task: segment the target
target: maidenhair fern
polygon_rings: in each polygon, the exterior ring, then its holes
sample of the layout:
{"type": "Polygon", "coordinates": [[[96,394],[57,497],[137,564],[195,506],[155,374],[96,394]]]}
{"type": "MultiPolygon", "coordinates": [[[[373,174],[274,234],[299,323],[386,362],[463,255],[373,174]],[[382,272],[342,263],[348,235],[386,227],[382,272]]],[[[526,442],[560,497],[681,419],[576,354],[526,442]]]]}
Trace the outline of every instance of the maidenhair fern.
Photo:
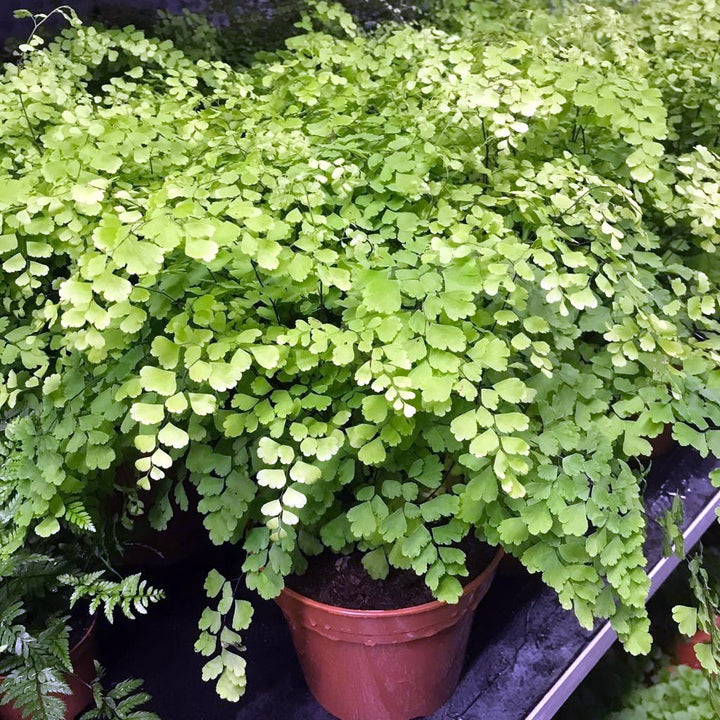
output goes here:
{"type": "Polygon", "coordinates": [[[701,671],[682,666],[665,670],[650,686],[639,686],[624,699],[624,708],[609,715],[607,720],[716,720],[717,714],[710,702],[710,689],[708,679],[701,671]]]}
{"type": "Polygon", "coordinates": [[[695,600],[695,606],[676,605],[673,609],[673,616],[681,633],[689,637],[693,636],[700,630],[709,638],[709,642],[695,644],[694,650],[702,670],[706,676],[709,704],[714,711],[713,717],[720,716],[720,629],[717,624],[720,613],[720,591],[716,577],[712,578],[703,564],[702,551],[694,555],[688,562],[690,584],[695,600]]]}
{"type": "MultiPolygon", "coordinates": [[[[11,459],[3,502],[4,536],[15,548],[37,537],[90,534],[85,510],[99,534],[119,492],[127,499],[123,522],[145,512],[162,528],[192,484],[211,541],[242,546],[245,585],[269,599],[281,591],[285,577],[324,547],[339,553],[357,547],[376,578],[395,567],[415,570],[440,600],[455,601],[467,568],[449,548],[471,533],[506,548],[543,579],[587,628],[606,617],[633,654],[650,649],[642,478],[651,440],[669,425],[677,442],[720,456],[720,266],[716,249],[718,160],[716,0],[574,5],[549,13],[545,1],[448,2],[447,28],[395,25],[367,34],[341,8],[319,1],[302,19],[297,37],[245,70],[187,55],[132,28],[109,30],[73,25],[47,48],[35,37],[0,77],[0,214],[0,328],[0,407],[8,422],[1,453],[11,459]]],[[[201,619],[200,651],[209,657],[204,677],[219,680],[222,695],[236,699],[246,686],[238,636],[251,614],[220,577],[208,581],[212,604],[201,619]]],[[[121,609],[140,610],[93,575],[78,580],[80,598],[92,589],[121,609]]],[[[133,592],[149,598],[139,581],[133,592]]]]}
{"type": "Polygon", "coordinates": [[[194,647],[202,656],[212,656],[210,660],[203,666],[202,674],[203,680],[215,680],[218,694],[225,699],[232,701],[238,700],[244,691],[246,683],[245,672],[246,662],[242,654],[245,649],[240,633],[248,628],[253,614],[253,609],[248,601],[235,599],[236,588],[217,571],[213,570],[208,574],[205,584],[205,589],[210,600],[217,598],[217,606],[205,608],[199,622],[200,635],[194,647]]]}

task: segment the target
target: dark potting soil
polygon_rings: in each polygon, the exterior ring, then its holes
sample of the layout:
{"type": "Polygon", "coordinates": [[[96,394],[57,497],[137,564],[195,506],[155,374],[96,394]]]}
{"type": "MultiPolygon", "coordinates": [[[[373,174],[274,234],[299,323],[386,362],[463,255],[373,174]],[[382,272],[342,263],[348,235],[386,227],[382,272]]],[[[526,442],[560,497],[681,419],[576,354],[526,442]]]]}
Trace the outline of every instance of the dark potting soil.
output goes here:
{"type": "MultiPolygon", "coordinates": [[[[410,570],[391,569],[385,580],[372,579],[362,564],[363,553],[357,551],[341,557],[328,551],[309,559],[308,568],[304,574],[288,577],[286,583],[289,588],[309,598],[326,604],[349,609],[372,610],[388,610],[415,606],[433,601],[434,597],[423,579],[410,570]]],[[[466,561],[469,574],[467,578],[458,578],[465,586],[489,565],[497,549],[468,536],[456,546],[466,552],[466,561]]]]}

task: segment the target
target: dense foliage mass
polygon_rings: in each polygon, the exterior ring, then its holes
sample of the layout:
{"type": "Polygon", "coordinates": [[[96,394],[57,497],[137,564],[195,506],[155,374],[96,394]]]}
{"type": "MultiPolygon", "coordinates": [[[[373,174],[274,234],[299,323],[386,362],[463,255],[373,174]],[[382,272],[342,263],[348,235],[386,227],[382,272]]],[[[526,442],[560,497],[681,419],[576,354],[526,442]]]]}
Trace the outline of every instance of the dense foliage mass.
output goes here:
{"type": "MultiPolygon", "coordinates": [[[[0,80],[1,286],[0,403],[7,421],[6,509],[14,524],[2,540],[10,550],[32,533],[91,532],[117,492],[125,498],[125,521],[143,511],[161,528],[194,485],[212,541],[243,544],[245,582],[266,598],[279,593],[286,575],[321,549],[361,548],[369,573],[382,578],[390,565],[417,571],[440,599],[457,600],[465,556],[454,544],[470,532],[506,548],[543,577],[586,627],[607,616],[632,653],[649,649],[641,489],[649,441],[671,423],[677,441],[720,456],[720,384],[717,311],[720,202],[717,138],[718,70],[716,3],[674,1],[619,8],[578,6],[552,14],[531,2],[452,5],[437,27],[391,26],[367,35],[340,8],[319,3],[286,48],[241,71],[217,61],[196,60],[133,29],[106,31],[77,24],[47,49],[31,40],[19,65],[6,67],[0,80]],[[137,483],[117,483],[118,467],[135,464],[137,483]]],[[[252,608],[234,600],[232,584],[214,572],[206,585],[219,604],[203,614],[198,650],[212,657],[204,672],[229,699],[244,689],[244,661],[235,652],[252,608]]]]}
{"type": "Polygon", "coordinates": [[[654,685],[647,687],[638,687],[626,698],[626,707],[622,710],[609,715],[610,720],[713,720],[716,716],[710,704],[708,679],[701,671],[682,666],[665,671],[654,685]]]}

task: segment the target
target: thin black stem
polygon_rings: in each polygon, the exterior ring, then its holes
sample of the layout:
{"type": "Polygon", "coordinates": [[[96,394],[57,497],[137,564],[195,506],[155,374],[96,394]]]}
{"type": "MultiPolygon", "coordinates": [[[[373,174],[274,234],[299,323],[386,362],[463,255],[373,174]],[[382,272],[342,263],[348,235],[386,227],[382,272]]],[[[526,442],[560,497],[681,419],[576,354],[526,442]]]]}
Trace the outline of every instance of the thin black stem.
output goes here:
{"type": "MultiPolygon", "coordinates": [[[[279,315],[277,307],[274,300],[268,295],[266,295],[267,299],[270,303],[273,309],[278,325],[282,325],[279,315]]],[[[251,265],[257,280],[261,287],[265,290],[265,286],[259,274],[255,261],[251,259],[251,265]]]]}
{"type": "Polygon", "coordinates": [[[35,148],[37,150],[38,154],[42,155],[42,149],[37,136],[34,128],[30,120],[22,94],[18,90],[18,95],[25,120],[35,148]]]}

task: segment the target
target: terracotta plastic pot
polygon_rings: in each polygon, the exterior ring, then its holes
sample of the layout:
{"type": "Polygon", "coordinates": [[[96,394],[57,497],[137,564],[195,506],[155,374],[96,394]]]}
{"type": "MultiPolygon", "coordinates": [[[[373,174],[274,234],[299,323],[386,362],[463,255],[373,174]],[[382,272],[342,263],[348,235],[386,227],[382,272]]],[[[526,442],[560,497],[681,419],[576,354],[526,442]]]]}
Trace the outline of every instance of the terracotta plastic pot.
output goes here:
{"type": "MultiPolygon", "coordinates": [[[[703,631],[698,631],[695,635],[690,638],[684,638],[678,642],[675,648],[675,653],[677,661],[679,665],[685,665],[697,669],[701,669],[701,665],[697,657],[695,647],[699,644],[705,644],[710,642],[711,638],[710,634],[703,631]]],[[[720,615],[716,619],[716,625],[720,628],[720,615]]]]}
{"type": "MultiPolygon", "coordinates": [[[[71,648],[70,655],[74,672],[66,677],[71,691],[71,695],[57,695],[62,699],[66,706],[65,720],[74,720],[93,700],[92,691],[90,686],[96,675],[94,663],[95,655],[95,632],[96,620],[94,618],[92,623],[78,642],[71,648]]],[[[0,704],[0,720],[27,720],[20,711],[13,706],[0,704]]]]}
{"type": "Polygon", "coordinates": [[[367,611],[340,608],[317,602],[286,588],[276,600],[288,621],[295,646],[310,690],[325,709],[342,720],[407,720],[431,714],[448,700],[458,684],[475,609],[490,587],[497,567],[504,553],[499,549],[490,565],[467,586],[458,603],[453,605],[435,601],[421,605],[393,610],[367,611]]]}

